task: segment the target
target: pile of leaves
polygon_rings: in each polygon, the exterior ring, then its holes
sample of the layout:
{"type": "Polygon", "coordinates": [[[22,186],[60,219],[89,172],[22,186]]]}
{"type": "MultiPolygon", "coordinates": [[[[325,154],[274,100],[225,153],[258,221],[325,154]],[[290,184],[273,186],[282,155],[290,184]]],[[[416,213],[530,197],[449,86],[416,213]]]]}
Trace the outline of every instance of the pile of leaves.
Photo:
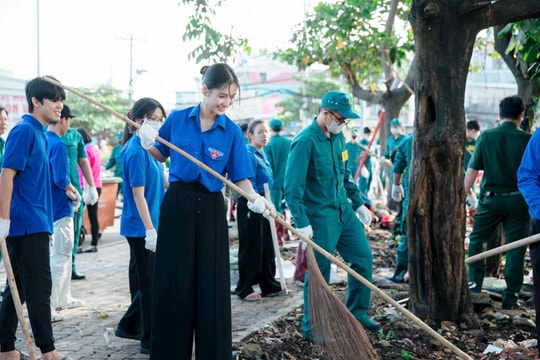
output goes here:
{"type": "MultiPolygon", "coordinates": [[[[490,360],[495,359],[519,360],[532,359],[540,359],[536,346],[536,340],[534,312],[531,298],[526,293],[519,309],[507,311],[501,309],[500,297],[495,294],[483,293],[474,308],[482,326],[482,329],[468,329],[447,321],[441,324],[428,324],[455,345],[474,359],[490,360]],[[487,347],[498,348],[498,352],[484,353],[487,347]]],[[[371,306],[369,314],[376,317],[382,324],[382,328],[376,332],[368,332],[371,343],[381,360],[402,359],[459,359],[456,355],[437,341],[433,337],[376,296],[372,296],[371,306]]],[[[252,359],[277,360],[289,359],[332,360],[319,347],[315,346],[303,337],[301,329],[303,310],[301,306],[264,328],[233,345],[235,359],[242,360],[252,359]]],[[[374,267],[379,268],[384,267],[393,268],[395,259],[390,231],[376,231],[371,233],[369,238],[371,243],[374,257],[374,267]]],[[[408,284],[395,284],[389,281],[377,285],[398,301],[408,296],[408,284]]],[[[342,299],[346,296],[346,285],[333,285],[333,289],[338,297],[342,299]]],[[[287,258],[294,262],[295,251],[285,250],[287,258]]]]}

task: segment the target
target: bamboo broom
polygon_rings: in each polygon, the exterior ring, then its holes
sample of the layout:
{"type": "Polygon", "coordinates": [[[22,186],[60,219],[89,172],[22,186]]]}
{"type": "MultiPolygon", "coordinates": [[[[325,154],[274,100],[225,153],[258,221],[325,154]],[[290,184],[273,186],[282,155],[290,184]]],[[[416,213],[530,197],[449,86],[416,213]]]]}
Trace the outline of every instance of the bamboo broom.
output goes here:
{"type": "MultiPolygon", "coordinates": [[[[408,318],[419,326],[452,351],[462,359],[472,360],[473,359],[438,333],[388,295],[360,275],[348,266],[308,238],[291,225],[281,218],[273,211],[269,211],[269,215],[317,251],[326,258],[347,272],[398,310],[408,318]]],[[[252,196],[223,176],[200,161],[168,141],[158,136],[156,140],[160,142],[188,159],[198,166],[211,174],[249,200],[253,200],[252,196]]],[[[44,80],[61,87],[70,92],[84,99],[129,124],[139,129],[139,124],[124,116],[84,94],[51,78],[44,76],[44,80]]],[[[332,314],[341,302],[338,298],[336,302],[322,302],[319,304],[326,311],[332,314]]],[[[334,327],[337,330],[332,338],[336,338],[340,337],[350,341],[354,338],[359,338],[362,334],[355,334],[351,335],[342,333],[340,328],[334,327]],[[346,335],[352,336],[347,339],[346,335]]],[[[327,293],[333,291],[323,279],[321,284],[321,289],[327,293]]],[[[363,354],[366,350],[364,343],[362,348],[354,350],[353,354],[363,354]]],[[[368,343],[368,349],[372,346],[368,343]]],[[[339,359],[340,354],[335,358],[339,359]]]]}
{"type": "Polygon", "coordinates": [[[354,316],[328,286],[317,264],[312,247],[308,246],[306,250],[308,269],[308,299],[313,342],[321,347],[332,359],[351,360],[372,360],[379,359],[379,357],[371,345],[370,341],[363,327],[354,316]],[[332,311],[327,310],[332,306],[332,311]],[[362,352],[358,352],[361,348],[362,352]],[[324,304],[327,306],[320,306],[324,304]]]}

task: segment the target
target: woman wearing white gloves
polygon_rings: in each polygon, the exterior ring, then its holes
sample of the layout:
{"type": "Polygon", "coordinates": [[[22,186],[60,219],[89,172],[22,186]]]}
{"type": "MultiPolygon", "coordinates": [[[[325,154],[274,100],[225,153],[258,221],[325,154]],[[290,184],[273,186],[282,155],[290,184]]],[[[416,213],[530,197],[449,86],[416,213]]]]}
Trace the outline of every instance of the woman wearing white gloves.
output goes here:
{"type": "MultiPolygon", "coordinates": [[[[194,334],[196,357],[200,359],[230,359],[232,350],[230,291],[229,244],[225,202],[221,190],[224,183],[180,154],[155,141],[158,133],[150,126],[144,123],[139,132],[142,144],[157,160],[164,161],[170,157],[169,186],[161,205],[152,294],[152,319],[151,360],[171,359],[186,360],[191,359],[194,334]]],[[[222,175],[228,175],[231,180],[254,198],[255,202],[248,202],[248,208],[257,213],[263,213],[272,208],[271,204],[255,192],[249,179],[254,176],[242,131],[225,113],[232,104],[239,90],[238,78],[230,66],[223,63],[202,67],[202,100],[198,105],[171,113],[159,131],[159,136],[177,146],[222,175]]]]}
{"type": "MultiPolygon", "coordinates": [[[[150,354],[151,316],[151,291],[157,235],[156,229],[159,221],[159,208],[165,192],[165,182],[163,165],[151,156],[141,145],[141,141],[133,126],[126,124],[123,135],[120,155],[123,171],[124,196],[120,230],[120,234],[126,237],[130,247],[130,253],[136,269],[137,290],[132,299],[132,303],[120,321],[115,331],[116,336],[132,339],[141,339],[140,352],[144,354],[150,354]]],[[[140,98],[128,113],[128,117],[139,124],[144,122],[158,130],[165,118],[165,111],[163,107],[157,100],[150,98],[140,98]]]]}

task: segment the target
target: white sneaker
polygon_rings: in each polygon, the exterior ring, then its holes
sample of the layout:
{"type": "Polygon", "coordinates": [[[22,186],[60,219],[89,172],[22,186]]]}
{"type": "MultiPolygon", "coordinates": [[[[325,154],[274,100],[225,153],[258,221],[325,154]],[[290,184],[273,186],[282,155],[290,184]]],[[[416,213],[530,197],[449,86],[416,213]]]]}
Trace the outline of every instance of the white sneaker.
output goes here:
{"type": "Polygon", "coordinates": [[[67,302],[68,303],[64,305],[56,308],[56,310],[71,309],[81,307],[85,306],[84,305],[84,301],[73,298],[69,298],[67,302]]]}
{"type": "Polygon", "coordinates": [[[51,314],[51,320],[53,323],[56,322],[63,321],[64,319],[63,315],[55,311],[54,310],[51,314]]]}
{"type": "Polygon", "coordinates": [[[73,298],[71,298],[67,300],[69,301],[65,307],[67,309],[71,309],[81,307],[83,307],[85,303],[81,300],[73,298]]]}

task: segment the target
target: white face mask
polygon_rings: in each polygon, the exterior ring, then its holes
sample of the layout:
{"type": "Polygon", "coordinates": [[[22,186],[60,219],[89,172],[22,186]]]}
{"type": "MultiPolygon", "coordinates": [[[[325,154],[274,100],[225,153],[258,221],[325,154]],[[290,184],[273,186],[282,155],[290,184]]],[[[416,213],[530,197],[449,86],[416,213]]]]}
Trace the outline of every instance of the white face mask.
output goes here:
{"type": "Polygon", "coordinates": [[[402,133],[396,128],[394,127],[391,127],[390,130],[391,134],[394,135],[402,133]]]}
{"type": "Polygon", "coordinates": [[[154,120],[146,119],[145,118],[145,123],[151,126],[152,127],[158,132],[162,124],[162,122],[154,120]]]}
{"type": "Polygon", "coordinates": [[[345,125],[346,124],[343,124],[339,125],[338,123],[333,120],[332,121],[330,125],[326,125],[326,129],[331,133],[336,135],[340,133],[343,129],[345,125]]]}

